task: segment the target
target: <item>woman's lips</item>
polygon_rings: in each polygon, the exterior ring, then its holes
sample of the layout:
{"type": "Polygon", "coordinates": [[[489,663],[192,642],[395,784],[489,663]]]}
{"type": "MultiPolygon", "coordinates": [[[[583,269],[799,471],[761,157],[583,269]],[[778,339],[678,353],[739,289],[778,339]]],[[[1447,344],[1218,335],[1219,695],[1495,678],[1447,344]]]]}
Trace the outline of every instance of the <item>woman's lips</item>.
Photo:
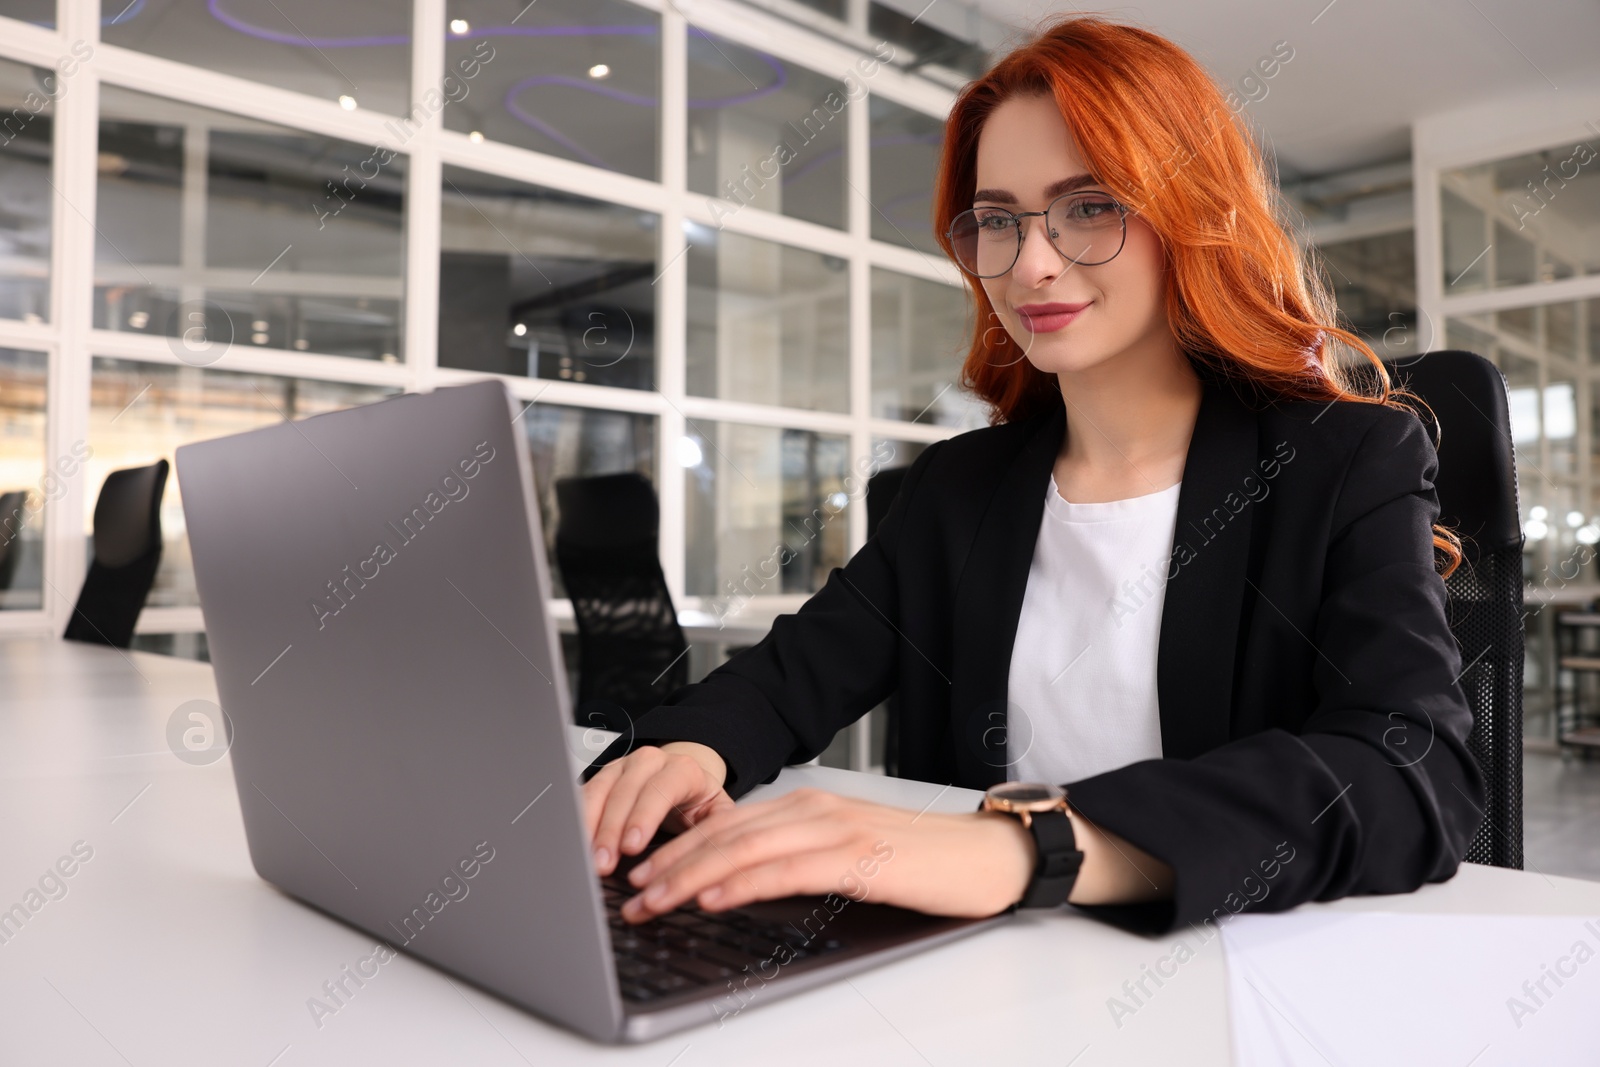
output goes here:
{"type": "Polygon", "coordinates": [[[1075,320],[1091,304],[1085,303],[1080,305],[1058,304],[1048,304],[1030,305],[1018,308],[1018,313],[1026,327],[1034,334],[1047,333],[1059,331],[1075,320]]]}

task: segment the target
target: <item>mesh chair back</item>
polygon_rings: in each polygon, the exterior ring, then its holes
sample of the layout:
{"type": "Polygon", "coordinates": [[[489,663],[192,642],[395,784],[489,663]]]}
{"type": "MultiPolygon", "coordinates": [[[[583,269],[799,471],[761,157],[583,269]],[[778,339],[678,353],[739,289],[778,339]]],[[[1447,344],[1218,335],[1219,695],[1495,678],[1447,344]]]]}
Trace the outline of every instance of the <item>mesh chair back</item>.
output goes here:
{"type": "Polygon", "coordinates": [[[21,551],[21,532],[26,523],[26,491],[19,490],[0,494],[0,590],[9,589],[14,578],[21,551]]]}
{"type": "Polygon", "coordinates": [[[64,634],[65,639],[125,648],[131,643],[134,628],[154,581],[163,549],[160,510],[169,468],[168,460],[163,459],[149,466],[113,471],[103,485],[94,511],[93,534],[94,554],[75,609],[64,634]]]}
{"type": "Polygon", "coordinates": [[[555,483],[559,516],[554,552],[576,617],[579,641],[577,719],[582,724],[623,731],[635,718],[688,681],[687,643],[679,624],[658,556],[659,507],[652,484],[639,473],[561,479],[555,483]]]}
{"type": "Polygon", "coordinates": [[[1464,670],[1460,681],[1475,716],[1469,746],[1482,768],[1487,788],[1485,817],[1464,860],[1515,869],[1523,866],[1522,803],[1523,541],[1517,503],[1517,484],[1505,379],[1493,364],[1472,352],[1446,350],[1391,364],[1391,378],[1425,402],[1437,420],[1439,520],[1462,538],[1465,559],[1446,581],[1451,630],[1459,643],[1464,670]]]}

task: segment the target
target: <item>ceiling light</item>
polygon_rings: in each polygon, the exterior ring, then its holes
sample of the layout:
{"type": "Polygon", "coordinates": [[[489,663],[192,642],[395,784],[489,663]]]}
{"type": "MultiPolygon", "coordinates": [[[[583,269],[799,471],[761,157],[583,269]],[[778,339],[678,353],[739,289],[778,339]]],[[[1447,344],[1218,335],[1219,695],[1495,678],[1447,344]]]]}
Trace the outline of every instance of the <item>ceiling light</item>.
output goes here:
{"type": "Polygon", "coordinates": [[[341,95],[338,99],[340,106],[346,110],[354,110],[358,105],[354,97],[347,95],[341,95]]]}
{"type": "Polygon", "coordinates": [[[1569,527],[1576,528],[1582,526],[1585,521],[1585,517],[1582,512],[1574,510],[1568,512],[1566,516],[1566,522],[1569,527]]]}
{"type": "Polygon", "coordinates": [[[517,323],[513,328],[513,332],[516,336],[520,337],[525,335],[527,331],[525,324],[521,323],[517,323]]]}
{"type": "Polygon", "coordinates": [[[452,33],[459,35],[463,35],[469,32],[470,26],[466,19],[452,19],[449,26],[452,33]]]}
{"type": "Polygon", "coordinates": [[[607,64],[599,63],[590,67],[588,73],[591,78],[598,79],[602,79],[608,76],[612,70],[607,64]]]}
{"type": "Polygon", "coordinates": [[[258,344],[266,344],[269,340],[269,335],[264,332],[256,332],[252,334],[252,342],[258,344]]]}
{"type": "Polygon", "coordinates": [[[677,456],[679,463],[683,468],[690,469],[700,466],[703,461],[703,451],[696,440],[688,436],[679,437],[677,448],[677,456]]]}
{"type": "Polygon", "coordinates": [[[469,140],[474,143],[481,143],[484,139],[484,134],[480,131],[474,130],[469,133],[469,140]]]}

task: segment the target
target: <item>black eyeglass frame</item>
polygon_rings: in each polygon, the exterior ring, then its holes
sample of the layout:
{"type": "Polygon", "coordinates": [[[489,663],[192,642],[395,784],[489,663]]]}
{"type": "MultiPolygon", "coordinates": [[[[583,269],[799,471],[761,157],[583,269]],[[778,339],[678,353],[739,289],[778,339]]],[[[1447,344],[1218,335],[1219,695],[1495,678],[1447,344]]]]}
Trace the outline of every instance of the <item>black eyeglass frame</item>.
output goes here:
{"type": "MultiPolygon", "coordinates": [[[[1047,230],[1046,239],[1059,255],[1074,265],[1095,266],[1109,262],[1119,254],[1126,243],[1127,219],[1130,208],[1109,194],[1090,190],[1079,190],[1063,194],[1050,202],[1043,211],[1013,212],[1001,207],[990,207],[982,210],[1003,212],[1016,220],[1016,251],[1006,269],[994,274],[984,275],[968,268],[955,256],[955,262],[959,269],[975,277],[985,280],[1000,277],[1012,270],[1020,256],[1020,252],[1026,237],[1025,227],[1022,220],[1033,216],[1046,217],[1057,204],[1066,199],[1089,196],[1099,196],[1111,202],[1118,210],[1122,231],[1117,250],[1104,259],[1087,264],[1061,250],[1047,230]]],[[[968,209],[955,217],[945,235],[951,246],[955,246],[954,230],[956,221],[968,214],[974,214],[978,209],[968,209]]]]}

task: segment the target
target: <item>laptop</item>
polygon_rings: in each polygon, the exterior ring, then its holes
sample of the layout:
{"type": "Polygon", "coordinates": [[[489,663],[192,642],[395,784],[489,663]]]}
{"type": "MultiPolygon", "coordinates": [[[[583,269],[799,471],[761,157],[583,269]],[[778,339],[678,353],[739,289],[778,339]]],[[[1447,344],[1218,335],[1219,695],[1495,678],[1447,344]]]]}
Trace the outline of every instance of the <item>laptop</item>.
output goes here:
{"type": "Polygon", "coordinates": [[[221,703],[230,722],[232,763],[252,862],[260,876],[294,898],[533,1013],[603,1042],[641,1042],[693,1025],[725,1022],[747,1009],[1001,922],[939,918],[838,894],[765,902],[719,914],[685,909],[634,927],[620,919],[620,904],[632,891],[620,874],[601,880],[592,870],[569,734],[574,724],[568,682],[548,606],[551,585],[520,408],[498,380],[392,399],[180,447],[176,463],[196,579],[221,703]]]}

